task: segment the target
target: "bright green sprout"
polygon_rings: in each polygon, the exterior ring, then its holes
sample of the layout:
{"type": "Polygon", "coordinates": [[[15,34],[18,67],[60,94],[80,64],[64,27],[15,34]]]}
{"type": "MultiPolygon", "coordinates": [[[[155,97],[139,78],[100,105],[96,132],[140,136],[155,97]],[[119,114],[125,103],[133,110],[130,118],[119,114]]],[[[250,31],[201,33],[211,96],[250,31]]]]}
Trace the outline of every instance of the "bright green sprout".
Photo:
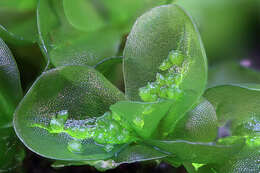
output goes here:
{"type": "Polygon", "coordinates": [[[171,50],[167,58],[163,61],[159,68],[164,73],[157,73],[156,76],[156,81],[154,82],[148,83],[147,86],[143,87],[139,89],[139,95],[141,99],[145,102],[154,102],[158,100],[159,99],[178,99],[182,94],[180,87],[181,82],[182,84],[182,80],[188,66],[188,63],[185,63],[185,57],[182,53],[181,51],[175,50],[171,50]]]}

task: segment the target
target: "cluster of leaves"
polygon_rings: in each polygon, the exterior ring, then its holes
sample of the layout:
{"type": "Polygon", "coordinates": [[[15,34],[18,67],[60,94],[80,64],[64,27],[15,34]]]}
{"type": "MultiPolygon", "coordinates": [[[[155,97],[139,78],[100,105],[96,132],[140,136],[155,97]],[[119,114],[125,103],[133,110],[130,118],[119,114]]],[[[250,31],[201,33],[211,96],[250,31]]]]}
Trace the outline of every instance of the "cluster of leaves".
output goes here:
{"type": "MultiPolygon", "coordinates": [[[[0,1],[1,15],[9,16],[1,24],[0,31],[0,112],[0,149],[0,172],[16,168],[24,156],[24,152],[13,131],[13,125],[17,135],[26,147],[41,156],[56,160],[53,166],[58,167],[69,165],[92,165],[101,170],[111,169],[123,163],[151,160],[163,160],[175,166],[184,165],[189,173],[238,173],[257,173],[260,169],[260,111],[259,107],[260,93],[260,84],[232,84],[236,82],[252,82],[259,81],[258,73],[243,69],[242,76],[234,79],[232,75],[242,71],[233,63],[228,77],[219,79],[223,75],[214,69],[208,73],[206,56],[198,30],[192,20],[181,7],[165,0],[130,0],[92,1],[80,0],[76,1],[66,0],[61,1],[43,0],[36,1],[29,0],[0,1]],[[12,45],[23,45],[38,44],[42,51],[45,63],[40,69],[41,74],[31,85],[23,88],[29,88],[24,97],[18,68],[11,52],[4,41],[12,45]],[[147,101],[141,91],[159,80],[165,80],[176,85],[177,77],[164,79],[164,64],[171,60],[171,52],[178,52],[188,60],[186,68],[179,60],[173,75],[178,75],[175,71],[182,71],[183,75],[177,85],[182,94],[175,97],[174,90],[167,90],[171,96],[147,101]],[[104,125],[97,134],[102,140],[97,141],[94,137],[79,137],[83,131],[91,126],[81,126],[91,119],[104,125]],[[64,119],[57,116],[62,111],[69,112],[64,119]],[[126,134],[126,141],[118,138],[122,133],[126,134]],[[64,128],[72,129],[73,133],[67,133],[64,128]],[[123,38],[131,31],[125,43],[123,38]],[[149,10],[143,15],[136,20],[143,12],[149,10]],[[158,73],[163,73],[162,77],[158,77],[158,73]]],[[[155,93],[160,97],[163,91],[160,87],[155,93]]]]}

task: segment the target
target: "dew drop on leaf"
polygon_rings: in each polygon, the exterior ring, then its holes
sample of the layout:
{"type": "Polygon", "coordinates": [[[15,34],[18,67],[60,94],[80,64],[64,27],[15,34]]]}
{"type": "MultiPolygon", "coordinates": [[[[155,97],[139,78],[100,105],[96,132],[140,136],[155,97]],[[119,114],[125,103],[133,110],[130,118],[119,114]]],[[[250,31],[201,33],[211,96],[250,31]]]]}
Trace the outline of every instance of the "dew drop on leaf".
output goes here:
{"type": "Polygon", "coordinates": [[[114,146],[112,144],[108,144],[104,146],[104,150],[107,152],[109,152],[113,150],[114,146]]]}
{"type": "Polygon", "coordinates": [[[143,128],[144,124],[144,121],[141,117],[137,116],[133,121],[133,122],[137,127],[142,128],[143,128]]]}
{"type": "Polygon", "coordinates": [[[58,119],[62,119],[65,123],[68,118],[68,111],[67,110],[63,110],[59,112],[58,111],[57,118],[58,119]]]}
{"type": "Polygon", "coordinates": [[[169,59],[172,64],[173,65],[177,65],[175,66],[181,67],[184,61],[184,55],[179,51],[174,50],[170,52],[168,56],[169,59]]]}
{"type": "Polygon", "coordinates": [[[82,151],[82,145],[80,141],[76,140],[73,140],[68,142],[68,146],[67,147],[70,152],[75,153],[81,153],[82,151]]]}
{"type": "Polygon", "coordinates": [[[61,120],[54,117],[55,118],[52,118],[50,122],[50,126],[53,131],[62,131],[64,127],[63,121],[61,121],[61,120]]]}

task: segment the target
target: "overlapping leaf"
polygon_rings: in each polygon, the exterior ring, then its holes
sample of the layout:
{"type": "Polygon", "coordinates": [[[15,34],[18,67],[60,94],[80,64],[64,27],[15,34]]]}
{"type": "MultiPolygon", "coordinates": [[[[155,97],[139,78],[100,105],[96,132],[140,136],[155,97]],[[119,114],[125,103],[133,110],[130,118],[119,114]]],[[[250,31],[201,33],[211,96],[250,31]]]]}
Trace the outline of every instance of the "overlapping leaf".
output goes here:
{"type": "Polygon", "coordinates": [[[55,66],[68,65],[88,65],[93,66],[95,65],[104,58],[113,56],[117,53],[118,47],[120,43],[120,39],[121,33],[114,28],[110,27],[105,28],[91,32],[86,32],[80,31],[74,28],[68,21],[65,15],[62,1],[40,0],[38,4],[37,15],[38,28],[39,32],[41,45],[47,59],[51,59],[50,60],[55,66]]]}
{"type": "Polygon", "coordinates": [[[194,141],[199,142],[210,142],[214,141],[217,137],[218,126],[216,113],[214,107],[206,99],[202,99],[202,100],[194,109],[189,112],[177,123],[176,127],[173,132],[169,135],[168,139],[178,139],[194,141]]]}
{"type": "Polygon", "coordinates": [[[224,126],[229,121],[231,125],[230,130],[233,135],[259,135],[260,129],[260,112],[259,105],[260,94],[259,85],[225,85],[221,86],[218,86],[207,90],[204,95],[212,104],[215,108],[217,113],[219,124],[220,126],[224,126]]]}
{"type": "MultiPolygon", "coordinates": [[[[260,141],[259,134],[259,123],[260,125],[259,116],[259,98],[260,94],[259,85],[254,84],[240,85],[226,85],[214,87],[207,90],[204,95],[208,100],[212,103],[216,110],[218,118],[218,125],[223,127],[228,135],[233,135],[233,138],[245,138],[246,142],[244,147],[236,152],[233,156],[229,156],[228,161],[221,164],[218,163],[206,165],[201,167],[195,172],[202,173],[206,172],[219,173],[254,173],[260,171],[259,162],[260,155],[259,142],[260,141]]],[[[219,135],[221,135],[221,131],[219,131],[219,135]]]]}
{"type": "Polygon", "coordinates": [[[161,122],[160,127],[160,134],[167,134],[174,126],[177,120],[188,111],[197,101],[202,94],[206,83],[207,73],[207,66],[205,53],[198,33],[196,28],[187,14],[179,6],[173,5],[168,5],[155,8],[141,16],[136,22],[129,36],[128,37],[124,52],[124,73],[126,90],[125,88],[126,96],[131,100],[140,100],[138,93],[138,89],[155,80],[156,74],[159,70],[159,66],[172,50],[176,50],[180,47],[182,53],[190,57],[191,62],[186,72],[184,79],[180,85],[181,90],[184,92],[183,96],[174,103],[174,107],[161,122]]]}
{"type": "Polygon", "coordinates": [[[162,100],[164,101],[154,102],[155,103],[149,102],[150,103],[138,102],[124,101],[118,102],[110,107],[110,109],[126,120],[136,132],[139,136],[145,139],[150,138],[155,132],[158,127],[159,122],[168,111],[170,107],[171,105],[172,107],[172,101],[168,101],[162,100]]]}
{"type": "Polygon", "coordinates": [[[63,4],[66,16],[68,20],[74,27],[84,31],[92,31],[103,27],[109,25],[113,25],[118,27],[122,27],[131,26],[132,22],[140,15],[146,10],[152,7],[169,3],[165,0],[141,0],[143,1],[135,0],[123,0],[125,1],[117,0],[112,0],[108,1],[104,0],[99,1],[85,0],[79,0],[75,2],[68,0],[63,0],[63,4]]]}
{"type": "Polygon", "coordinates": [[[18,69],[14,58],[11,52],[7,46],[1,38],[0,39],[0,128],[7,126],[10,126],[12,121],[13,116],[12,116],[14,111],[16,107],[23,95],[20,81],[20,77],[18,69]]]}
{"type": "Polygon", "coordinates": [[[24,151],[21,146],[18,140],[15,136],[12,126],[13,113],[16,107],[23,95],[20,81],[20,77],[18,69],[14,58],[11,52],[7,46],[0,37],[0,172],[10,171],[20,165],[23,159],[24,155],[24,151]]]}
{"type": "Polygon", "coordinates": [[[119,100],[124,99],[124,95],[117,89],[99,73],[90,67],[84,66],[64,66],[47,72],[40,76],[21,102],[16,111],[15,116],[14,123],[17,134],[24,144],[33,151],[43,156],[50,158],[61,160],[89,160],[106,159],[112,156],[121,146],[115,146],[113,150],[110,152],[105,151],[101,145],[96,145],[92,139],[85,139],[81,141],[84,144],[82,154],[74,153],[68,150],[67,145],[73,138],[64,133],[50,133],[43,128],[35,127],[34,124],[48,125],[52,117],[59,111],[66,110],[69,112],[69,120],[82,120],[93,117],[98,117],[108,110],[109,106],[119,100]]]}
{"type": "Polygon", "coordinates": [[[124,81],[123,77],[122,62],[122,57],[114,57],[106,59],[105,59],[96,65],[95,68],[97,70],[101,73],[112,83],[119,88],[119,89],[124,90],[124,81]]]}

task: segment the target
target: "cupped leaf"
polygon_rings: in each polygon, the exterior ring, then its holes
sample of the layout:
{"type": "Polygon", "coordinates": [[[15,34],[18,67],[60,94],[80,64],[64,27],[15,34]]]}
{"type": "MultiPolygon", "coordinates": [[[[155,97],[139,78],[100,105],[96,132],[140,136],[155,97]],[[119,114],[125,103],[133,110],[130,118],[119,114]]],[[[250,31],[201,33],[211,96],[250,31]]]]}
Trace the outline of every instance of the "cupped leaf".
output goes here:
{"type": "MultiPolygon", "coordinates": [[[[156,77],[156,73],[160,71],[159,68],[166,59],[173,52],[180,53],[184,60],[179,60],[184,62],[182,67],[178,68],[182,73],[181,81],[179,85],[180,89],[183,93],[181,97],[175,101],[174,106],[164,118],[160,125],[160,133],[166,135],[175,125],[177,120],[179,120],[186,112],[190,110],[200,97],[204,90],[207,78],[207,62],[203,46],[198,32],[190,18],[183,9],[176,5],[168,5],[154,8],[140,17],[136,22],[127,40],[124,52],[124,66],[125,88],[126,96],[131,100],[140,100],[138,93],[138,89],[144,86],[149,82],[153,82],[156,77]]],[[[179,62],[174,61],[177,67],[179,62]]]]}
{"type": "Polygon", "coordinates": [[[20,77],[16,62],[11,52],[7,46],[1,38],[0,39],[0,128],[11,125],[13,116],[13,112],[14,112],[16,107],[23,95],[20,81],[20,77]]]}
{"type": "Polygon", "coordinates": [[[209,163],[218,163],[223,162],[239,151],[244,145],[244,139],[240,138],[237,138],[233,139],[229,140],[231,141],[219,142],[212,142],[206,143],[198,142],[194,142],[182,140],[169,140],[165,141],[153,140],[146,141],[151,145],[152,145],[156,147],[161,151],[171,155],[176,156],[179,161],[184,162],[188,162],[204,164],[209,163]]]}
{"type": "Polygon", "coordinates": [[[260,97],[260,85],[224,85],[222,86],[218,86],[213,88],[209,88],[204,95],[212,104],[216,110],[219,124],[220,126],[224,126],[228,123],[231,127],[227,127],[232,135],[242,136],[255,135],[259,136],[260,130],[260,101],[259,103],[260,97]]]}
{"type": "Polygon", "coordinates": [[[92,68],[85,66],[63,66],[43,73],[36,81],[21,102],[18,107],[15,113],[14,124],[16,132],[19,137],[26,146],[33,151],[45,157],[61,160],[91,160],[106,159],[110,157],[123,146],[119,145],[109,146],[110,150],[106,150],[106,146],[95,143],[92,138],[88,138],[78,139],[77,136],[80,136],[82,128],[87,129],[91,127],[92,120],[102,115],[108,110],[110,105],[120,100],[124,100],[124,95],[100,74],[92,68]],[[60,131],[58,129],[69,129],[74,135],[60,131]]]}
{"type": "Polygon", "coordinates": [[[207,87],[210,88],[219,85],[229,84],[236,83],[241,83],[239,84],[246,83],[260,83],[260,72],[257,71],[252,69],[241,66],[238,62],[234,61],[226,61],[216,64],[209,68],[208,83],[207,87]]]}
{"type": "Polygon", "coordinates": [[[136,132],[139,136],[145,139],[149,139],[153,133],[155,133],[156,130],[160,121],[167,112],[172,104],[172,101],[164,100],[157,102],[147,102],[149,103],[142,102],[138,102],[124,101],[118,102],[110,107],[111,110],[117,114],[122,118],[125,119],[136,132]]]}
{"type": "Polygon", "coordinates": [[[65,15],[63,6],[62,1],[40,0],[38,4],[37,13],[37,20],[40,39],[41,46],[46,58],[50,60],[55,66],[68,65],[88,65],[93,66],[95,65],[104,58],[114,56],[117,52],[120,43],[120,39],[121,33],[110,27],[104,28],[91,32],[82,32],[74,28],[68,21],[65,15]]]}
{"type": "Polygon", "coordinates": [[[38,39],[37,35],[36,16],[35,7],[36,9],[36,0],[20,0],[22,1],[15,0],[11,0],[5,1],[5,0],[0,2],[0,37],[2,37],[6,42],[11,43],[16,45],[18,44],[22,44],[35,43],[38,39]]]}
{"type": "Polygon", "coordinates": [[[217,116],[215,110],[215,109],[210,102],[203,98],[199,104],[192,110],[187,113],[177,124],[175,128],[168,138],[171,139],[178,139],[194,141],[199,142],[209,142],[214,141],[217,137],[218,127],[217,116]]]}

